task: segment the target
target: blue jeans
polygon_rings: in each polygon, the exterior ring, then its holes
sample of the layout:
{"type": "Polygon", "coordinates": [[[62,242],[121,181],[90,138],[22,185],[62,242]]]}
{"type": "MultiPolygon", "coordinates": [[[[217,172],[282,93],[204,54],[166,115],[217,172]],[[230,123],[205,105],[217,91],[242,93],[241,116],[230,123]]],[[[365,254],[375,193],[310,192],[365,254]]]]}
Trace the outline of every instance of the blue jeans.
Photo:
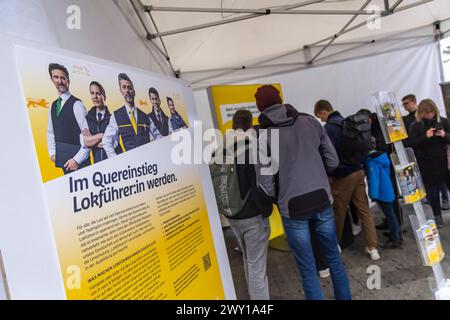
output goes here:
{"type": "Polygon", "coordinates": [[[395,213],[394,202],[389,202],[377,201],[381,209],[386,217],[390,234],[390,239],[396,241],[400,240],[401,238],[401,232],[400,227],[401,229],[399,222],[395,213]]]}
{"type": "Polygon", "coordinates": [[[321,254],[330,270],[334,289],[335,298],[339,300],[351,300],[351,295],[348,278],[338,250],[338,246],[333,211],[331,207],[323,211],[309,215],[301,219],[282,218],[284,228],[287,240],[296,260],[302,280],[305,296],[307,300],[323,300],[324,298],[320,285],[311,243],[310,224],[311,222],[315,232],[315,237],[318,243],[321,254]]]}

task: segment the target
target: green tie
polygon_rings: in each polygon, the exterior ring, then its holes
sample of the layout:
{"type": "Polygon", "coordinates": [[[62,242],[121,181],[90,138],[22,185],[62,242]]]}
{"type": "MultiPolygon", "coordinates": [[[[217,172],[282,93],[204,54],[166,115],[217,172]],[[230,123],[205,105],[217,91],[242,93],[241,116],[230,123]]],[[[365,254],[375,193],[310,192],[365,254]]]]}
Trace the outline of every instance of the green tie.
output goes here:
{"type": "Polygon", "coordinates": [[[56,114],[57,112],[57,116],[58,118],[61,111],[61,104],[62,98],[60,97],[58,97],[57,102],[57,107],[56,114]]]}

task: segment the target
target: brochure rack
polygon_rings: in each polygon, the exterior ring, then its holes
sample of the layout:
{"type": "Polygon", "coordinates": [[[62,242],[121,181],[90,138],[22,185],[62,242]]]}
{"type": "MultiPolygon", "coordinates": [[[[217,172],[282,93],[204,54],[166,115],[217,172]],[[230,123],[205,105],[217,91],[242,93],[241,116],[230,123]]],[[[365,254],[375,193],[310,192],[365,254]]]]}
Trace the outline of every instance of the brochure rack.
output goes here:
{"type": "Polygon", "coordinates": [[[377,114],[386,143],[394,143],[395,153],[391,157],[396,173],[397,183],[406,203],[413,204],[415,215],[410,215],[410,219],[423,264],[432,268],[433,275],[430,287],[436,299],[450,299],[450,280],[446,278],[441,262],[445,254],[441,244],[437,227],[433,217],[427,216],[422,206],[421,200],[426,196],[424,185],[420,173],[414,154],[413,150],[409,148],[405,149],[402,140],[407,138],[407,131],[401,117],[400,110],[395,94],[390,92],[378,92],[371,97],[372,106],[377,114]]]}

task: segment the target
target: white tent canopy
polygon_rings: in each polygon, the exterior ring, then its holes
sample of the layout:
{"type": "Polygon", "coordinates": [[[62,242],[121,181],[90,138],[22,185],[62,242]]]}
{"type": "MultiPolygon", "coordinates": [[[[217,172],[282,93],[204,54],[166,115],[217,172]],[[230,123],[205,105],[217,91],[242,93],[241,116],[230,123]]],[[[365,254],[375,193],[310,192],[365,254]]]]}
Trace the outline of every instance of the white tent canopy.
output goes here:
{"type": "MultiPolygon", "coordinates": [[[[367,28],[368,14],[358,16],[349,23],[356,10],[374,5],[383,10],[385,0],[286,0],[282,2],[265,0],[105,0],[101,1],[79,0],[0,0],[0,8],[4,15],[0,22],[0,34],[27,43],[39,43],[70,50],[165,74],[172,74],[179,69],[181,77],[191,82],[194,89],[200,89],[214,84],[254,82],[268,83],[281,82],[286,100],[310,113],[315,98],[327,98],[350,111],[365,104],[364,100],[377,90],[393,90],[400,95],[415,92],[419,98],[433,98],[443,107],[439,86],[441,79],[436,42],[437,31],[434,23],[440,21],[440,35],[450,34],[450,0],[389,0],[389,8],[395,7],[392,14],[381,19],[380,29],[367,28]],[[339,11],[346,10],[348,14],[271,14],[243,20],[211,27],[154,38],[158,34],[200,25],[239,19],[252,13],[227,13],[155,11],[145,12],[145,6],[181,8],[242,9],[277,8],[317,2],[318,3],[301,6],[291,10],[339,11]],[[75,4],[81,8],[81,30],[66,29],[67,7],[75,4]],[[327,46],[330,37],[343,29],[347,31],[327,46]],[[406,73],[402,61],[408,61],[406,73]],[[313,45],[310,50],[305,50],[304,45],[313,45]],[[304,64],[314,58],[313,64],[304,64]],[[355,96],[355,83],[359,86],[355,96]],[[303,91],[298,89],[300,81],[302,87],[303,91]],[[165,55],[170,57],[169,64],[165,55]]],[[[204,91],[197,91],[197,107],[206,124],[211,122],[208,102],[204,91]]]]}
{"type": "Polygon", "coordinates": [[[182,78],[192,82],[194,88],[205,87],[211,84],[240,82],[248,79],[257,78],[277,73],[284,73],[364,56],[421,45],[435,41],[435,36],[441,36],[449,30],[450,1],[444,0],[286,0],[282,2],[269,0],[131,0],[139,13],[149,39],[169,57],[173,70],[179,73],[182,78]],[[372,20],[374,9],[383,17],[377,21],[372,20]]]}
{"type": "Polygon", "coordinates": [[[99,1],[77,0],[10,0],[0,2],[0,8],[4,14],[0,22],[0,33],[17,38],[63,48],[167,74],[179,73],[181,77],[193,83],[194,89],[221,83],[235,83],[322,65],[421,45],[435,41],[436,28],[433,24],[441,20],[440,35],[448,33],[450,26],[450,0],[388,0],[390,11],[386,11],[385,0],[246,0],[107,0],[99,1]],[[82,25],[80,30],[68,30],[65,26],[67,16],[66,7],[77,5],[81,8],[82,25]],[[390,13],[380,20],[379,28],[367,27],[367,22],[373,9],[390,13]],[[195,12],[191,11],[225,11],[221,12],[195,12]],[[264,14],[269,7],[272,13],[264,14]],[[192,26],[195,30],[185,31],[192,26]]]}

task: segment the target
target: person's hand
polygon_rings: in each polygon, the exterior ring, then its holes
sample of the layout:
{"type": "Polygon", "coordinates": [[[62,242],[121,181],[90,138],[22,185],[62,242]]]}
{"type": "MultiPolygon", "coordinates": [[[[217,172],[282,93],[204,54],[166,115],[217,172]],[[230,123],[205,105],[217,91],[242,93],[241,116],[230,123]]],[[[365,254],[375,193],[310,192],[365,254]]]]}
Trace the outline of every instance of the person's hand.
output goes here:
{"type": "Polygon", "coordinates": [[[64,166],[67,171],[75,171],[79,169],[79,164],[73,159],[71,159],[67,161],[64,166]]]}
{"type": "Polygon", "coordinates": [[[439,137],[444,138],[445,136],[445,131],[443,129],[439,129],[441,130],[435,131],[435,135],[439,137]]]}
{"type": "Polygon", "coordinates": [[[88,137],[86,136],[91,136],[91,134],[89,130],[85,128],[82,133],[83,133],[83,136],[88,137]]]}
{"type": "Polygon", "coordinates": [[[102,142],[99,142],[97,145],[98,148],[103,148],[103,146],[102,142]]]}
{"type": "Polygon", "coordinates": [[[426,137],[429,138],[433,137],[435,132],[435,128],[432,128],[428,129],[426,133],[426,137]]]}
{"type": "Polygon", "coordinates": [[[52,155],[50,158],[51,161],[54,162],[55,162],[55,155],[52,155]]]}

